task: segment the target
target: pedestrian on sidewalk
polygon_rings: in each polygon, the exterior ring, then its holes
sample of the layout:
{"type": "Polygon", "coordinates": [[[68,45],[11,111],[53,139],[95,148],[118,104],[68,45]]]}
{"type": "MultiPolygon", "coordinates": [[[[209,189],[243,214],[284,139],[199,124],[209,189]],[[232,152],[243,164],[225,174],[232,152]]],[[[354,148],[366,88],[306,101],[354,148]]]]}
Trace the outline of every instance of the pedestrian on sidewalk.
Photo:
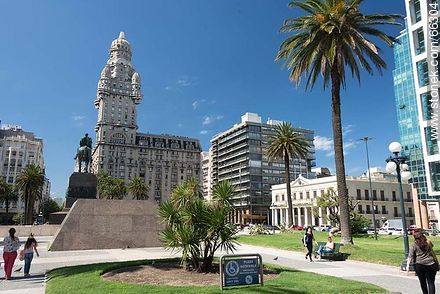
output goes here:
{"type": "Polygon", "coordinates": [[[304,247],[306,247],[308,252],[307,253],[305,256],[306,261],[307,259],[308,255],[310,259],[310,262],[313,262],[312,257],[313,247],[313,243],[314,239],[313,232],[311,227],[308,227],[305,235],[304,236],[303,241],[304,247]]]}
{"type": "Polygon", "coordinates": [[[37,249],[37,242],[32,233],[29,238],[27,240],[24,247],[23,252],[24,259],[25,263],[24,270],[24,277],[29,277],[29,273],[32,260],[33,260],[34,252],[34,250],[36,254],[38,258],[39,257],[39,253],[37,249]]]}
{"type": "Polygon", "coordinates": [[[413,232],[414,241],[410,249],[407,261],[406,271],[409,272],[410,263],[413,262],[415,267],[415,271],[418,277],[423,294],[435,294],[435,280],[436,274],[439,269],[439,264],[436,256],[433,250],[433,245],[419,229],[413,232]]]}
{"type": "Polygon", "coordinates": [[[15,236],[16,231],[15,228],[10,228],[9,231],[9,235],[5,237],[3,241],[4,243],[3,255],[4,263],[5,279],[8,280],[11,278],[12,270],[15,260],[17,256],[17,251],[20,247],[20,243],[19,238],[15,236]]]}

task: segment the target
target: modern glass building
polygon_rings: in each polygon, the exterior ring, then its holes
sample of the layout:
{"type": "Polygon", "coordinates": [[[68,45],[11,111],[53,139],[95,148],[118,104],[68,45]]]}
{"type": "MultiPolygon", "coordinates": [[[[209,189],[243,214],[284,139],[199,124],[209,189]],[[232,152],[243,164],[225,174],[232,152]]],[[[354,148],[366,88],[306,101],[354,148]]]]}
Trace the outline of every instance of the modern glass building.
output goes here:
{"type": "Polygon", "coordinates": [[[398,38],[401,44],[395,44],[394,49],[394,54],[395,68],[393,72],[394,87],[397,112],[398,125],[403,154],[409,158],[408,162],[412,175],[412,181],[417,190],[419,199],[426,200],[428,196],[422,145],[422,140],[419,127],[419,120],[416,95],[414,82],[412,62],[408,34],[405,29],[398,38]]]}

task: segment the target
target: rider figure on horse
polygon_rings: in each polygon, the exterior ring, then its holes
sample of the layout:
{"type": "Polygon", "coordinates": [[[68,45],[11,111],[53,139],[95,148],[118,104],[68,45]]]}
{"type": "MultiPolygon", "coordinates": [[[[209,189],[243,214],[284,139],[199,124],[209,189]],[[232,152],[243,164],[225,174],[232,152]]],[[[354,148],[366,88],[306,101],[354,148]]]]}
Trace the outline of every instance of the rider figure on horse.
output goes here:
{"type": "Polygon", "coordinates": [[[85,173],[89,172],[89,167],[91,160],[92,140],[88,135],[87,132],[84,137],[80,140],[80,146],[77,151],[75,158],[78,162],[78,172],[82,172],[81,166],[83,161],[84,163],[85,161],[85,173]]]}

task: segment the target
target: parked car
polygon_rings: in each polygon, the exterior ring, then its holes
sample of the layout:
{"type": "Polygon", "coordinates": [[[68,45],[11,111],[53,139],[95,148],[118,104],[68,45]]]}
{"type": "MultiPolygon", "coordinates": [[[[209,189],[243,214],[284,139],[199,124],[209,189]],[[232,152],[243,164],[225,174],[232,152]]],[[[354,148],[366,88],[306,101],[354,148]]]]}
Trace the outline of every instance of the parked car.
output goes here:
{"type": "Polygon", "coordinates": [[[319,231],[324,231],[329,232],[332,228],[332,226],[327,224],[323,224],[319,226],[319,231]]]}
{"type": "Polygon", "coordinates": [[[293,230],[302,231],[304,228],[302,226],[298,225],[294,225],[292,226],[293,230]]]}
{"type": "Polygon", "coordinates": [[[425,229],[427,230],[423,230],[424,234],[428,236],[435,236],[439,235],[440,231],[439,233],[439,230],[435,229],[425,229]]]}
{"type": "Polygon", "coordinates": [[[391,235],[403,235],[403,229],[401,228],[393,228],[388,230],[391,231],[391,235]]]}
{"type": "Polygon", "coordinates": [[[387,229],[381,228],[378,230],[378,234],[381,235],[390,235],[390,233],[387,229]]]}

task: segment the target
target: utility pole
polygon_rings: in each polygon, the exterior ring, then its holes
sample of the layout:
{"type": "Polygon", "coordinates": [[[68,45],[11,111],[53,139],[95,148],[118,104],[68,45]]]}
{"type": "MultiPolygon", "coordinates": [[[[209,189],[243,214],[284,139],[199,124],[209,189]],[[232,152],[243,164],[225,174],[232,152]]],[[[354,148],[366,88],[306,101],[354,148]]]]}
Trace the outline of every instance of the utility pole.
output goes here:
{"type": "Polygon", "coordinates": [[[377,240],[377,234],[376,223],[375,214],[374,197],[372,191],[372,186],[370,169],[369,156],[368,145],[368,141],[373,139],[369,137],[363,137],[363,138],[359,140],[363,140],[365,142],[366,152],[368,178],[369,178],[369,193],[371,198],[372,212],[372,219],[373,223],[374,233],[375,240],[377,240]]]}

